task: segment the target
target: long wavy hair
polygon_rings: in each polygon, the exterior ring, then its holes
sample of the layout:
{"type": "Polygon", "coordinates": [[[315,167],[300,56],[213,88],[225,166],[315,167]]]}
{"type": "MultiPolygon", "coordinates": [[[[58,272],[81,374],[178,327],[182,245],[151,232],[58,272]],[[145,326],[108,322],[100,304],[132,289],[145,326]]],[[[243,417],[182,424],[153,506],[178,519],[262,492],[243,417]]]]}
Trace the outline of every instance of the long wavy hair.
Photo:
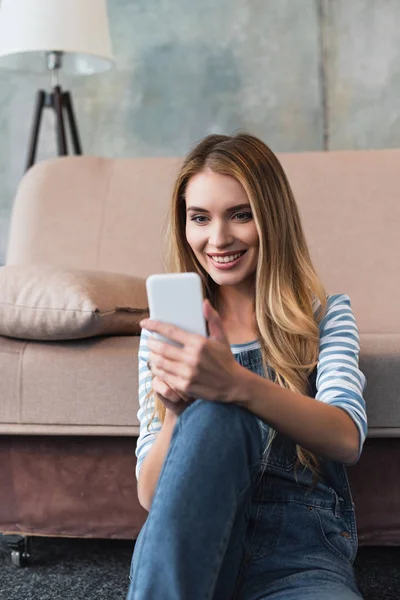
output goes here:
{"type": "MultiPolygon", "coordinates": [[[[306,242],[299,213],[289,182],[278,159],[268,146],[255,136],[239,132],[232,136],[222,135],[209,135],[197,144],[184,159],[175,183],[164,232],[166,241],[164,265],[167,272],[197,272],[202,280],[203,294],[217,310],[219,287],[200,264],[186,239],[186,207],[185,194],[188,183],[193,176],[207,169],[219,174],[231,176],[241,183],[247,194],[259,238],[259,251],[255,277],[254,304],[255,325],[265,372],[268,366],[275,372],[274,382],[283,387],[308,396],[308,377],[317,364],[319,352],[319,323],[326,313],[327,299],[326,293],[313,265],[306,242]],[[319,304],[318,314],[314,313],[315,303],[319,304]]],[[[296,468],[301,464],[312,471],[314,484],[318,481],[321,470],[319,457],[296,444],[296,468]]],[[[165,406],[151,388],[145,398],[154,397],[154,409],[149,426],[156,415],[163,423],[165,416],[165,406]]],[[[276,433],[271,426],[268,436],[268,442],[264,452],[264,465],[276,433]]]]}

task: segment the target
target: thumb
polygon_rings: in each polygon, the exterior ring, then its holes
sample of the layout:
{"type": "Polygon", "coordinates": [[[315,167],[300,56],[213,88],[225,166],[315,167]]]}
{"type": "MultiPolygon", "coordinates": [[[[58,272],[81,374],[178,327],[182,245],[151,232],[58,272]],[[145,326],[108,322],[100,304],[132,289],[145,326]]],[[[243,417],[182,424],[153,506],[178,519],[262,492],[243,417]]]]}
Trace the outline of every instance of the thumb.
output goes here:
{"type": "Polygon", "coordinates": [[[207,320],[209,331],[210,337],[216,339],[229,345],[229,342],[225,333],[221,319],[218,312],[213,308],[209,300],[205,299],[203,302],[203,310],[206,321],[207,320]]]}

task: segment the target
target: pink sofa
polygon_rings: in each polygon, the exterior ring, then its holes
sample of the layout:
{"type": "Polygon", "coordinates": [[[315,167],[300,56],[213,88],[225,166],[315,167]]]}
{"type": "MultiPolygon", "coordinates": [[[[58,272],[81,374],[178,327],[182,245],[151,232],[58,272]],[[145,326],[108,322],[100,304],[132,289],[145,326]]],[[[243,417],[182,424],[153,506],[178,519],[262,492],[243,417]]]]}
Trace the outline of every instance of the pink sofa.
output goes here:
{"type": "MultiPolygon", "coordinates": [[[[126,538],[136,538],[147,514],[137,501],[134,449],[139,429],[137,417],[137,336],[112,336],[75,341],[39,342],[0,337],[0,531],[32,535],[126,538]]],[[[400,201],[400,150],[283,154],[279,156],[295,192],[314,263],[329,293],[345,292],[350,296],[360,332],[362,369],[367,378],[366,398],[369,422],[369,434],[360,463],[348,469],[357,511],[360,544],[400,544],[400,488],[397,484],[400,462],[400,313],[397,302],[400,291],[400,201]]],[[[45,262],[63,266],[117,272],[142,276],[163,271],[161,240],[174,179],[181,158],[111,159],[92,157],[65,157],[38,163],[22,179],[14,204],[6,264],[45,262]]]]}

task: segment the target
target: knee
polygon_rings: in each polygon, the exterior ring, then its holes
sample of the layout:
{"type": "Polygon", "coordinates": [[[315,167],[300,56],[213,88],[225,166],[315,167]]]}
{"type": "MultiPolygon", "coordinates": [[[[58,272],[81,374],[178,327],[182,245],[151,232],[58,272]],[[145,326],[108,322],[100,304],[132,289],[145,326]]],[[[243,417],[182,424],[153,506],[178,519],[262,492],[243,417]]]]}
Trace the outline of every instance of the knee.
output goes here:
{"type": "Polygon", "coordinates": [[[259,441],[262,447],[262,438],[261,429],[258,421],[255,415],[249,411],[235,404],[230,404],[197,399],[193,404],[184,411],[180,417],[182,427],[187,428],[193,428],[195,431],[212,432],[214,439],[223,439],[225,444],[230,439],[237,442],[240,438],[248,438],[255,442],[259,441]]]}
{"type": "Polygon", "coordinates": [[[224,426],[228,423],[232,425],[232,421],[236,421],[238,415],[246,417],[243,413],[248,412],[237,405],[205,400],[199,398],[184,411],[180,417],[181,421],[186,423],[193,421],[199,423],[206,423],[211,426],[218,427],[219,425],[224,426]]]}

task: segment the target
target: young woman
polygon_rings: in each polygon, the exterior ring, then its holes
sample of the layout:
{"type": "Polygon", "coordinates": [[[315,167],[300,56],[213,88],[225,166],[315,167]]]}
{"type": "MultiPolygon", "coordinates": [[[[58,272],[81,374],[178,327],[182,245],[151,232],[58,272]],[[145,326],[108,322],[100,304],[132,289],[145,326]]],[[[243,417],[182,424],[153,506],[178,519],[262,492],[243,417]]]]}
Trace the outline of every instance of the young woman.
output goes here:
{"type": "Polygon", "coordinates": [[[136,451],[139,501],[150,512],[137,540],[132,561],[127,600],[352,600],[361,597],[352,568],[358,546],[354,506],[344,465],[357,463],[368,430],[363,396],[366,380],[359,368],[359,333],[347,294],[327,295],[312,264],[294,197],[284,172],[275,155],[262,141],[246,133],[232,136],[210,135],[200,142],[185,159],[175,186],[169,219],[167,271],[174,272],[196,271],[202,278],[209,337],[190,334],[175,326],[150,320],[142,322],[139,356],[140,435],[136,451]],[[150,338],[155,331],[183,344],[182,349],[150,338]]]}

